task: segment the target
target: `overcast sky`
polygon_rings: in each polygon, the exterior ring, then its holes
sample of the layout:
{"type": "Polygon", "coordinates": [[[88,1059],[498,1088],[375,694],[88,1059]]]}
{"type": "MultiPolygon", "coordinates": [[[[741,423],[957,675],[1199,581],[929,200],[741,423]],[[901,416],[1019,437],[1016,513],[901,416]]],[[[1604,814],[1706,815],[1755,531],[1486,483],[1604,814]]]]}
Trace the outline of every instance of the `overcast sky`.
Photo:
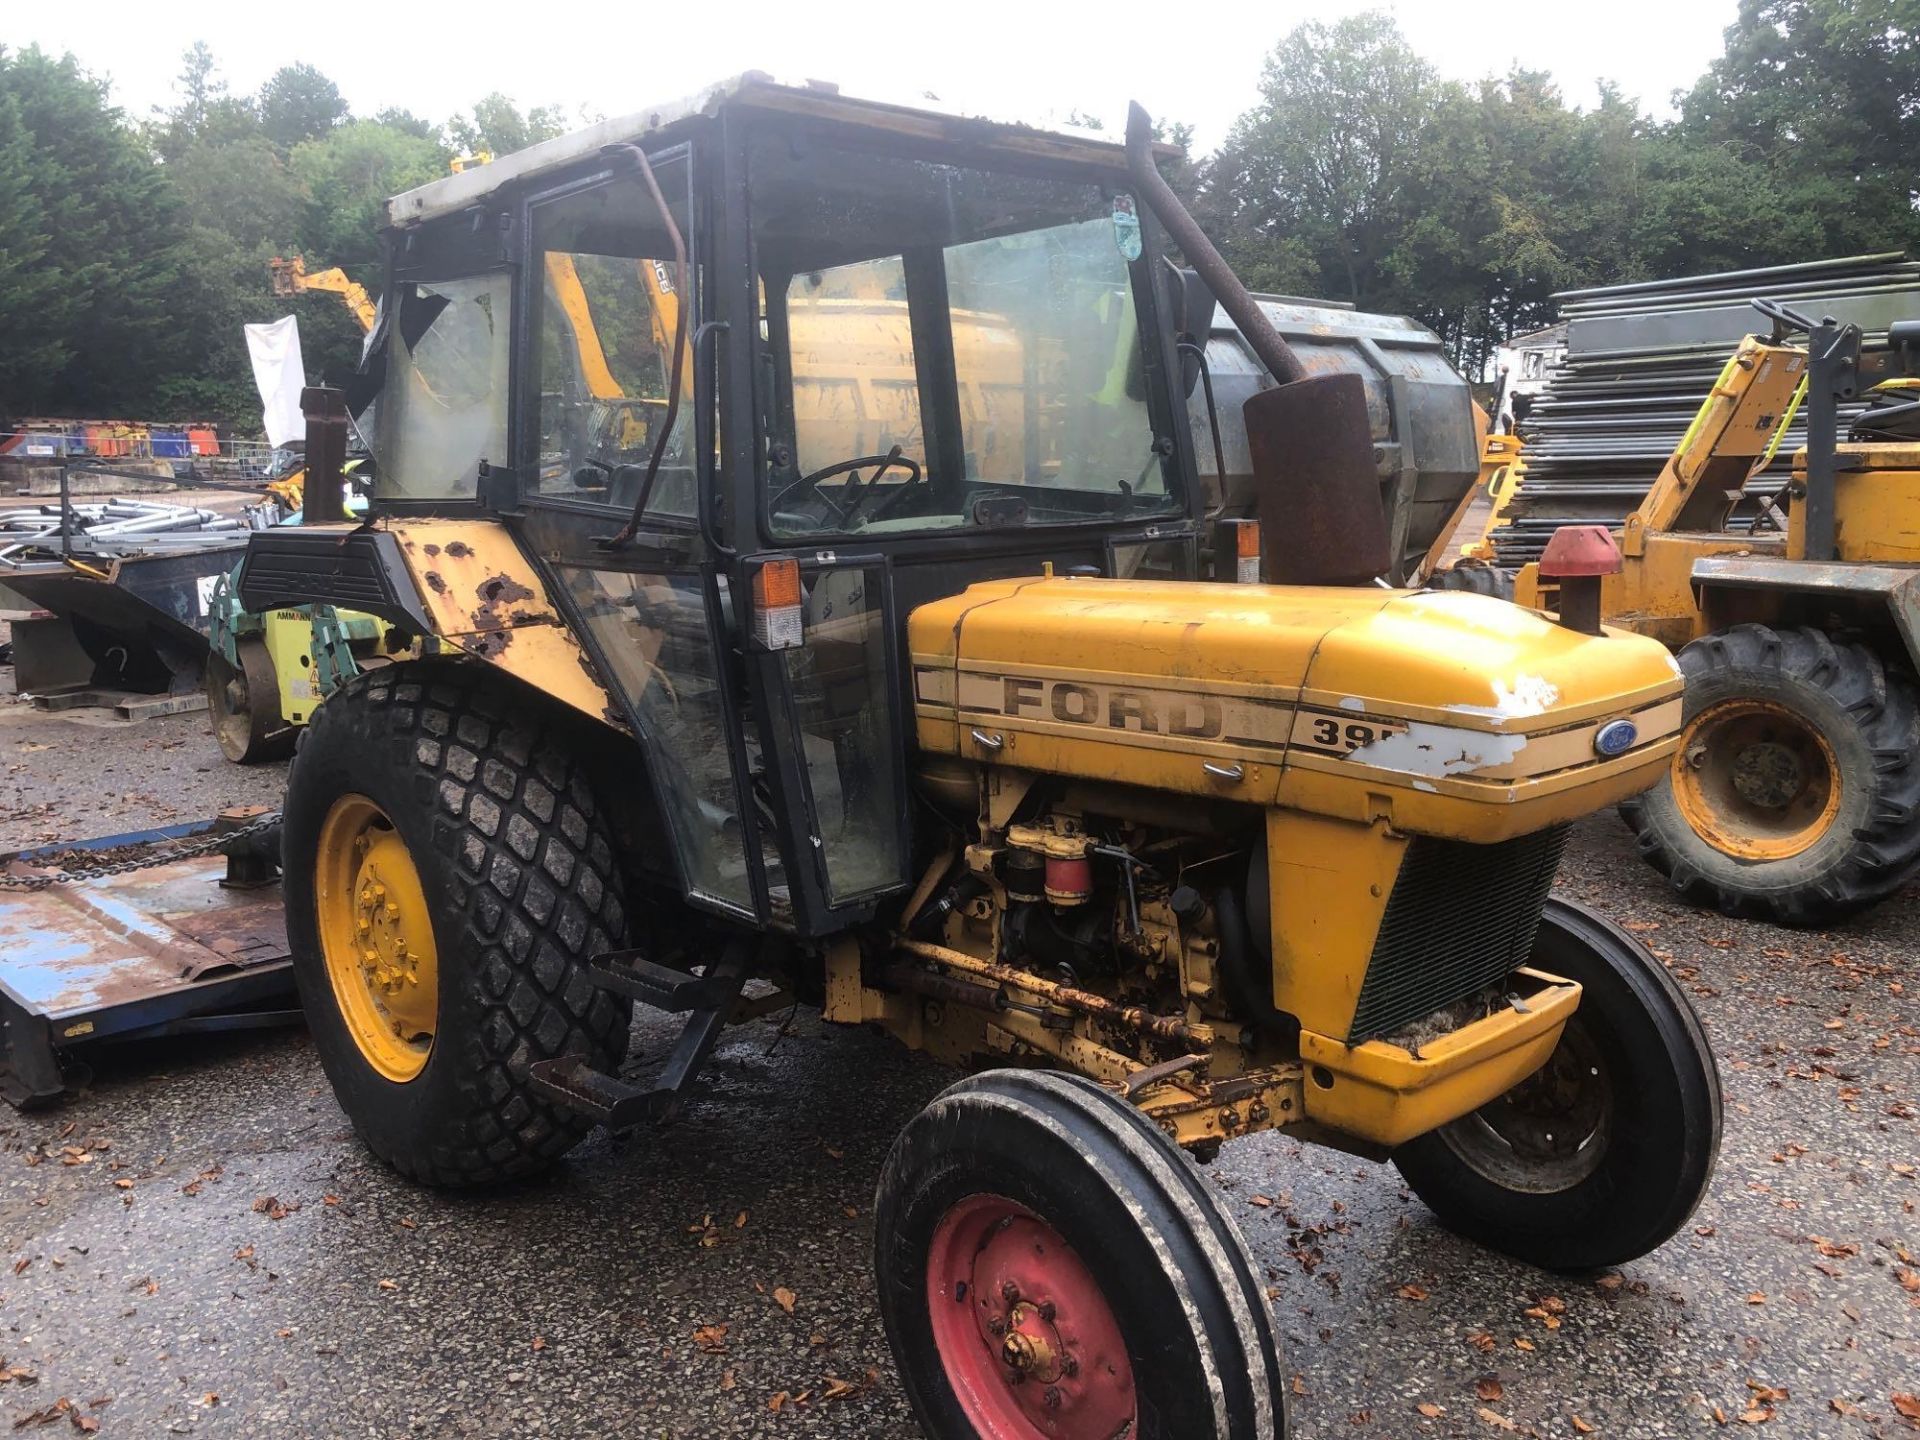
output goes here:
{"type": "Polygon", "coordinates": [[[847,93],[902,100],[926,92],[979,113],[1044,122],[1077,107],[1120,127],[1128,98],[1138,98],[1157,115],[1194,123],[1201,148],[1213,148],[1252,100],[1266,53],[1299,20],[1390,9],[1415,48],[1448,76],[1471,81],[1520,63],[1554,72],[1571,102],[1591,105],[1596,81],[1611,78],[1658,115],[1718,52],[1737,0],[1613,0],[1602,6],[1493,3],[1487,0],[1164,0],[1154,5],[1056,0],[892,0],[705,0],[436,5],[347,0],[289,8],[213,0],[184,5],[106,0],[19,2],[0,28],[0,43],[74,52],[89,70],[112,78],[116,100],[137,117],[169,102],[180,53],[197,37],[210,44],[233,91],[248,93],[283,63],[312,62],[337,82],[358,114],[396,105],[438,121],[496,89],[527,106],[558,103],[574,122],[584,110],[611,117],[686,94],[743,69],[761,69],[780,79],[834,79],[847,93]]]}

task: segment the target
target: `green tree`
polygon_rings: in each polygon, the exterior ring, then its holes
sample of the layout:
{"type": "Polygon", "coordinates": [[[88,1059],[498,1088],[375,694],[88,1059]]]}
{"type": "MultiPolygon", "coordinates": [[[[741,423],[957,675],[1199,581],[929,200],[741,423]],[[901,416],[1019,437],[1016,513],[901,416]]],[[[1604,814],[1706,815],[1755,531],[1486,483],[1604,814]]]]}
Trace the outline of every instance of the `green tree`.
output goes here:
{"type": "Polygon", "coordinates": [[[493,92],[479,100],[468,114],[455,116],[447,125],[448,136],[457,152],[469,154],[487,152],[499,157],[562,134],[566,128],[563,114],[557,106],[536,107],[523,114],[509,97],[499,92],[493,92]]]}
{"type": "Polygon", "coordinates": [[[174,339],[185,224],[179,203],[136,130],[109,100],[106,84],[84,73],[70,55],[56,61],[35,47],[14,55],[0,54],[0,100],[26,136],[33,155],[27,163],[51,247],[35,265],[42,283],[57,286],[66,310],[64,362],[57,369],[22,379],[0,408],[106,414],[140,412],[155,378],[180,362],[174,339]]]}
{"type": "Polygon", "coordinates": [[[76,301],[61,288],[58,267],[52,262],[53,240],[39,195],[46,182],[33,141],[22,122],[15,97],[0,94],[0,331],[8,337],[0,349],[0,418],[14,418],[29,404],[43,378],[60,370],[71,356],[68,324],[76,301]]]}
{"type": "Polygon", "coordinates": [[[195,145],[241,138],[258,132],[258,113],[252,100],[232,96],[219,72],[215,57],[204,41],[197,41],[182,56],[182,68],[174,83],[178,99],[173,107],[159,113],[158,121],[150,130],[152,148],[163,160],[172,161],[195,145]]]}
{"type": "Polygon", "coordinates": [[[1916,194],[1914,156],[1920,152],[1920,0],[1741,0],[1737,17],[1726,33],[1725,51],[1686,97],[1676,137],[1697,150],[1715,147],[1763,176],[1772,198],[1817,227],[1811,251],[1796,249],[1807,241],[1803,224],[1775,238],[1754,236],[1753,248],[1771,258],[1788,259],[1920,245],[1920,195],[1916,194]]]}
{"type": "Polygon", "coordinates": [[[322,137],[347,118],[350,109],[335,83],[310,64],[300,63],[279,68],[262,86],[256,103],[266,137],[285,154],[304,141],[322,137]]]}
{"type": "Polygon", "coordinates": [[[353,120],[335,128],[323,138],[304,142],[293,150],[288,165],[306,195],[301,234],[311,267],[320,261],[347,266],[369,265],[380,259],[378,234],[385,221],[384,205],[387,197],[447,174],[447,154],[438,143],[369,120],[353,120]]]}

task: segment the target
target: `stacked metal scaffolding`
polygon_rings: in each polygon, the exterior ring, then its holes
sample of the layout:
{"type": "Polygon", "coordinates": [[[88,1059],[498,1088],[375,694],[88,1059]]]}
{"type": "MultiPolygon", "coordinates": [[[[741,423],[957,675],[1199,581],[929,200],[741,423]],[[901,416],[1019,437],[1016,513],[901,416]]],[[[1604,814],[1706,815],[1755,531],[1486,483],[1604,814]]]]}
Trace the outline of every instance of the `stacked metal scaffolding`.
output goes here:
{"type": "MultiPolygon", "coordinates": [[[[1525,475],[1507,511],[1507,522],[1491,534],[1500,565],[1514,567],[1537,559],[1554,529],[1568,523],[1620,524],[1649,490],[1739,340],[1748,333],[1765,333],[1770,325],[1749,303],[1754,298],[1770,298],[1813,318],[1828,316],[1860,325],[1870,347],[1893,321],[1920,317],[1920,263],[1892,252],[1793,265],[1565,292],[1555,297],[1569,326],[1567,355],[1518,429],[1527,442],[1525,475]]],[[[1789,475],[1793,453],[1804,443],[1804,426],[1796,424],[1786,435],[1771,466],[1748,487],[1756,497],[1777,495],[1789,475]]],[[[1740,506],[1731,528],[1751,528],[1760,507],[1756,498],[1740,506]]],[[[1865,401],[1841,409],[1842,433],[1865,401]]]]}
{"type": "Polygon", "coordinates": [[[246,521],[207,509],[131,499],[117,499],[98,503],[43,504],[35,507],[0,511],[0,567],[12,567],[25,560],[56,557],[64,553],[113,554],[173,547],[203,548],[211,535],[216,543],[231,543],[235,533],[247,529],[246,521]]]}

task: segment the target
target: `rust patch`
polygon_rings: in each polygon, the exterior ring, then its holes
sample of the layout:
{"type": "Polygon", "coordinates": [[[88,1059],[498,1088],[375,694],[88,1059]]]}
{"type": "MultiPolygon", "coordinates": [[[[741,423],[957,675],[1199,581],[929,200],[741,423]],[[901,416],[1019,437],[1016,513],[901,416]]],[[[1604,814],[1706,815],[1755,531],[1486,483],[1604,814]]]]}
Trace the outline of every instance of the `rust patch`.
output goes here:
{"type": "Polygon", "coordinates": [[[465,558],[475,553],[464,541],[456,540],[449,543],[446,547],[446,554],[454,559],[465,558]]]}
{"type": "Polygon", "coordinates": [[[437,594],[444,594],[447,589],[445,581],[436,571],[428,571],[425,575],[425,580],[429,588],[437,594]]]}
{"type": "MultiPolygon", "coordinates": [[[[430,557],[439,555],[441,548],[437,543],[428,543],[423,547],[424,553],[430,557]]],[[[408,542],[410,548],[412,542],[408,542]]]]}
{"type": "Polygon", "coordinates": [[[483,604],[490,607],[532,598],[535,592],[525,585],[507,575],[501,574],[490,577],[477,587],[477,593],[483,604]]]}
{"type": "Polygon", "coordinates": [[[484,629],[465,642],[468,648],[482,658],[493,660],[502,654],[512,642],[513,634],[511,630],[499,627],[496,622],[494,628],[484,629]]]}

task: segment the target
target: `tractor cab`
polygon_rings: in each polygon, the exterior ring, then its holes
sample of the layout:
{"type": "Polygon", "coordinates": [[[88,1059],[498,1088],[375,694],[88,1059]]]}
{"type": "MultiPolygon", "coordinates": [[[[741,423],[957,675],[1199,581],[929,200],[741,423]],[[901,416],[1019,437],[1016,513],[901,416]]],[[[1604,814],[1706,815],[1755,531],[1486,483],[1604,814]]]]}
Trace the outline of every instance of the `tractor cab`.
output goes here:
{"type": "MultiPolygon", "coordinates": [[[[1121,144],[911,111],[746,77],[671,106],[548,142],[395,197],[389,207],[388,279],[355,406],[374,439],[373,525],[399,543],[358,537],[411,569],[430,609],[452,594],[455,625],[392,611],[402,629],[479,638],[475,651],[641,738],[685,895],[710,910],[808,932],[843,928],[911,881],[907,762],[913,713],[904,655],[906,615],[978,581],[1042,573],[1193,578],[1200,518],[1178,340],[1189,295],[1130,185],[1121,144]],[[539,603],[484,606],[475,587],[503,575],[539,603]],[[536,627],[578,638],[574,647],[516,643],[536,627]],[[535,650],[571,672],[557,685],[529,668],[535,650]],[[427,539],[436,521],[499,523],[427,539]]],[[[310,530],[258,548],[247,586],[284,605],[288,564],[339,538],[310,530]]]]}

